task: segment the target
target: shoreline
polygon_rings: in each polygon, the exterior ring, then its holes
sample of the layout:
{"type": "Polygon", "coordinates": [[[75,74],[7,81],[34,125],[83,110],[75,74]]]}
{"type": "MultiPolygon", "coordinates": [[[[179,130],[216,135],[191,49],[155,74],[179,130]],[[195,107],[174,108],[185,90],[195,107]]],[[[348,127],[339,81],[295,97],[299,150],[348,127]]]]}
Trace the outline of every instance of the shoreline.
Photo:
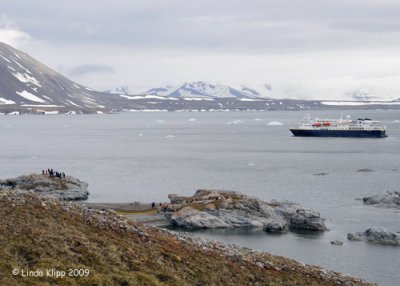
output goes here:
{"type": "Polygon", "coordinates": [[[126,203],[108,203],[96,202],[90,203],[92,202],[79,201],[81,202],[77,202],[77,203],[85,206],[90,208],[102,210],[103,209],[110,209],[118,213],[125,213],[129,214],[132,213],[132,214],[145,212],[145,213],[158,210],[157,203],[155,208],[152,208],[151,203],[142,203],[138,202],[126,203]]]}
{"type": "MultiPolygon", "coordinates": [[[[9,269],[26,269],[24,261],[29,258],[36,263],[30,266],[39,265],[41,270],[54,264],[52,259],[58,259],[63,255],[64,259],[59,264],[65,269],[80,267],[90,269],[90,276],[80,279],[82,285],[92,285],[96,281],[108,282],[107,285],[116,280],[125,281],[123,285],[157,285],[153,282],[162,282],[166,285],[220,285],[240,285],[353,285],[377,285],[362,279],[278,256],[235,245],[197,238],[185,233],[180,233],[143,224],[112,212],[95,209],[73,202],[62,201],[39,194],[32,193],[18,194],[11,192],[0,193],[0,216],[6,216],[12,211],[14,215],[8,220],[3,220],[2,227],[6,229],[6,244],[1,244],[4,254],[3,265],[0,271],[3,277],[15,285],[22,285],[21,278],[10,273],[9,269]],[[32,241],[26,234],[26,220],[28,214],[30,218],[30,231],[40,230],[32,241]],[[72,251],[65,252],[63,246],[67,243],[72,251]],[[21,249],[14,262],[15,249],[21,249]],[[35,252],[26,252],[25,249],[35,249],[35,252]],[[80,256],[79,260],[72,259],[80,256]],[[81,237],[88,237],[83,241],[81,237]]],[[[98,204],[90,204],[99,208],[114,205],[126,210],[126,207],[132,209],[130,204],[98,204]]],[[[44,281],[50,281],[52,277],[41,280],[31,280],[31,285],[42,285],[44,281]]],[[[76,278],[65,277],[65,284],[76,278]]]]}

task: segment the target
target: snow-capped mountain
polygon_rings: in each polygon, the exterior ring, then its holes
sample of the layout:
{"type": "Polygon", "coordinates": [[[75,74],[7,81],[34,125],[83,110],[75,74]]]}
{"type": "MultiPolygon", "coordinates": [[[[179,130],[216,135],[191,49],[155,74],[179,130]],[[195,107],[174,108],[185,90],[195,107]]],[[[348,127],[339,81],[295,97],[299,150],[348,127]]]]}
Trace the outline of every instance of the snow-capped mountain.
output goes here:
{"type": "Polygon", "coordinates": [[[256,98],[266,99],[267,97],[261,94],[255,90],[247,87],[235,88],[229,86],[218,84],[213,84],[202,81],[196,81],[198,82],[185,83],[178,85],[171,85],[164,87],[153,88],[142,93],[139,95],[146,96],[156,96],[172,98],[196,98],[200,99],[202,98],[206,99],[225,98],[248,99],[258,99],[256,98]]]}
{"type": "Polygon", "coordinates": [[[271,85],[234,87],[218,84],[212,84],[200,81],[173,86],[169,86],[151,89],[145,92],[132,94],[126,86],[107,92],[97,92],[72,81],[29,56],[29,55],[0,42],[0,113],[5,114],[38,113],[44,114],[69,113],[95,113],[112,112],[124,110],[141,111],[210,111],[214,110],[223,111],[236,110],[297,110],[326,109],[351,107],[368,108],[400,108],[400,101],[384,102],[341,102],[313,100],[279,99],[274,100],[271,85]]]}
{"type": "Polygon", "coordinates": [[[123,85],[123,86],[118,87],[111,90],[109,90],[105,91],[105,92],[113,94],[118,94],[127,95],[131,94],[129,87],[127,85],[123,85]]]}
{"type": "Polygon", "coordinates": [[[371,93],[361,90],[356,90],[352,92],[348,94],[350,94],[352,99],[358,101],[364,101],[379,100],[379,98],[370,94],[371,93]]]}
{"type": "Polygon", "coordinates": [[[108,99],[109,95],[97,92],[72,81],[37,61],[27,54],[16,49],[4,43],[0,43],[0,109],[3,111],[30,111],[44,112],[49,110],[87,112],[104,111],[110,103],[108,99]]]}

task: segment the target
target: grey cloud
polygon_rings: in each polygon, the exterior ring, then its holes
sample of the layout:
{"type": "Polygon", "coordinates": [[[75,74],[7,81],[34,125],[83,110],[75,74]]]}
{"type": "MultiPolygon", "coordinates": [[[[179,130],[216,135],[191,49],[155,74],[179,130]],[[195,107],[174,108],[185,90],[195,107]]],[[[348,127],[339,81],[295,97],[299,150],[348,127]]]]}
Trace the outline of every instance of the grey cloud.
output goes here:
{"type": "Polygon", "coordinates": [[[91,74],[99,74],[99,73],[103,74],[107,74],[114,73],[114,69],[110,66],[106,65],[94,64],[84,64],[86,65],[81,65],[73,68],[67,73],[72,76],[81,76],[91,74]]]}
{"type": "Polygon", "coordinates": [[[250,51],[259,53],[278,52],[300,52],[312,50],[341,49],[350,47],[387,46],[400,45],[400,39],[394,42],[389,34],[397,30],[400,25],[400,5],[393,1],[381,1],[378,5],[376,0],[344,0],[332,1],[308,0],[301,1],[293,0],[272,1],[256,0],[249,2],[238,0],[221,0],[217,1],[205,0],[189,1],[180,0],[160,1],[130,1],[126,0],[106,1],[87,0],[73,6],[70,1],[60,1],[44,0],[36,2],[16,0],[2,9],[2,13],[15,17],[21,28],[41,40],[57,42],[79,42],[121,45],[138,48],[180,49],[200,51],[211,50],[221,52],[246,52],[250,51]],[[357,33],[361,31],[376,31],[382,34],[378,41],[374,37],[357,35],[357,41],[352,40],[351,32],[357,33]],[[26,8],[21,10],[21,4],[26,8]]]}
{"type": "Polygon", "coordinates": [[[364,86],[390,95],[395,94],[398,98],[400,66],[400,38],[397,34],[400,30],[400,0],[340,0],[332,1],[310,0],[217,0],[119,0],[109,1],[87,0],[42,0],[38,1],[12,0],[1,8],[0,16],[4,15],[15,22],[18,29],[39,42],[37,46],[27,45],[25,51],[52,67],[63,66],[64,72],[79,82],[102,89],[114,88],[115,82],[148,84],[173,82],[177,83],[186,79],[244,83],[248,82],[271,83],[275,92],[297,96],[336,96],[346,90],[354,91],[364,86]],[[294,84],[303,80],[303,85],[294,84]],[[103,63],[83,65],[81,63],[103,63]]]}
{"type": "Polygon", "coordinates": [[[333,23],[332,27],[339,29],[354,31],[358,32],[375,33],[399,33],[400,31],[400,21],[397,23],[394,22],[390,23],[382,23],[369,21],[367,22],[345,22],[333,23]]]}

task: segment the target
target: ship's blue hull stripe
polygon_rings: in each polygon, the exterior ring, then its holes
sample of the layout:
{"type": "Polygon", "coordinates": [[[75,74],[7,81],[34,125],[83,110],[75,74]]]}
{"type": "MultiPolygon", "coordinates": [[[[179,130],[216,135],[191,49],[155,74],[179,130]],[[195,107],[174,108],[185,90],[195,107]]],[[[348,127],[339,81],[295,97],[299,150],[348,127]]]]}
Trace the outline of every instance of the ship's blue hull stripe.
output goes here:
{"type": "Polygon", "coordinates": [[[387,137],[385,131],[375,130],[360,130],[356,131],[352,130],[314,130],[294,129],[290,129],[294,136],[298,136],[321,137],[355,137],[374,138],[378,138],[387,137]]]}

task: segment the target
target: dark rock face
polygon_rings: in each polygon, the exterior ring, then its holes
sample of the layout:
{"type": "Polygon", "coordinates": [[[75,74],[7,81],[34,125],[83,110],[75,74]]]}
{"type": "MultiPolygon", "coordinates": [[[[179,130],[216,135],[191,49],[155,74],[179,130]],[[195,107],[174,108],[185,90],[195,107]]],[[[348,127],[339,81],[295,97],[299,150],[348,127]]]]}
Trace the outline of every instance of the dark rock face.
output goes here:
{"type": "Polygon", "coordinates": [[[320,214],[314,211],[305,209],[298,209],[295,215],[290,218],[290,225],[292,229],[316,230],[321,230],[322,226],[321,221],[320,214]]]}
{"type": "Polygon", "coordinates": [[[72,81],[37,61],[27,54],[16,49],[4,43],[0,43],[0,110],[4,113],[10,113],[16,111],[22,113],[29,112],[38,113],[52,111],[58,111],[63,114],[74,110],[77,113],[95,113],[99,111],[105,112],[116,105],[109,102],[110,95],[94,91],[72,81]]]}
{"type": "Polygon", "coordinates": [[[347,235],[347,239],[353,241],[362,241],[362,234],[359,232],[355,232],[357,233],[348,233],[347,235]]]}
{"type": "Polygon", "coordinates": [[[373,205],[378,207],[387,208],[396,208],[400,209],[400,192],[396,191],[394,192],[387,192],[383,194],[377,194],[375,195],[362,198],[364,204],[369,205],[373,205]]]}
{"type": "Polygon", "coordinates": [[[172,203],[165,208],[166,215],[170,220],[173,226],[189,229],[212,228],[256,227],[264,229],[267,232],[284,232],[295,229],[317,231],[323,231],[327,229],[319,213],[296,204],[288,202],[279,202],[273,201],[268,203],[256,198],[233,192],[210,190],[198,190],[193,196],[187,197],[174,194],[168,195],[172,203]]]}
{"type": "Polygon", "coordinates": [[[364,241],[374,243],[392,245],[400,245],[400,233],[398,232],[393,232],[386,229],[382,227],[373,227],[375,228],[370,228],[363,232],[349,233],[347,236],[348,240],[357,241],[364,241]]]}
{"type": "Polygon", "coordinates": [[[46,175],[35,175],[22,176],[15,178],[0,180],[0,191],[14,190],[18,193],[32,192],[39,193],[63,200],[86,200],[89,194],[88,189],[88,184],[75,178],[67,175],[66,178],[62,178],[50,177],[46,175]]]}

